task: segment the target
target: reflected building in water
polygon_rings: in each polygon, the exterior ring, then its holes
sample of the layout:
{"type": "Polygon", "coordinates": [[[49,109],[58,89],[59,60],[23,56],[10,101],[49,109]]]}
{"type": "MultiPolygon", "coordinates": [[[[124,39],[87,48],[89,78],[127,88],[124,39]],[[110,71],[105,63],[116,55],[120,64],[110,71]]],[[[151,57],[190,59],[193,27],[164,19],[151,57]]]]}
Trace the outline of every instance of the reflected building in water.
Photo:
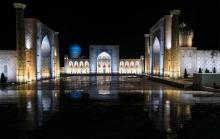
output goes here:
{"type": "MultiPolygon", "coordinates": [[[[7,121],[6,125],[1,125],[1,127],[7,127],[10,129],[15,129],[13,128],[20,129],[36,129],[42,126],[44,122],[48,120],[48,118],[54,114],[54,113],[59,111],[60,97],[59,98],[60,94],[59,91],[53,91],[47,90],[49,91],[35,90],[18,90],[16,91],[12,90],[9,90],[5,91],[0,91],[0,105],[1,107],[5,106],[2,104],[7,104],[7,113],[2,113],[2,117],[6,116],[8,118],[7,121]]],[[[3,120],[5,119],[1,119],[1,121],[3,120]]]]}
{"type": "MultiPolygon", "coordinates": [[[[99,108],[100,108],[104,111],[114,110],[115,107],[120,113],[127,112],[128,116],[133,116],[142,120],[150,119],[151,122],[160,130],[173,134],[178,130],[184,128],[184,125],[188,123],[192,120],[192,108],[197,104],[203,104],[220,103],[220,97],[214,97],[207,96],[208,92],[199,92],[175,90],[147,90],[139,89],[135,90],[120,83],[124,80],[122,76],[84,76],[80,77],[75,77],[71,79],[69,78],[66,79],[69,84],[64,85],[75,85],[75,90],[66,90],[62,88],[59,90],[16,90],[18,91],[10,90],[0,90],[0,107],[1,111],[0,120],[1,125],[0,128],[7,129],[41,129],[50,118],[51,123],[56,122],[52,117],[58,113],[67,117],[65,111],[70,111],[80,115],[82,111],[86,113],[90,107],[94,108],[94,113],[98,112],[102,113],[99,108]],[[112,109],[104,109],[106,108],[114,108],[112,109]],[[205,93],[205,96],[200,96],[205,93]]],[[[85,119],[79,119],[83,121],[85,119]]]]}
{"type": "MultiPolygon", "coordinates": [[[[149,91],[145,92],[145,102],[144,111],[148,113],[148,118],[153,121],[153,122],[157,128],[161,130],[165,130],[168,133],[175,134],[175,133],[178,129],[182,129],[184,124],[188,124],[191,119],[191,108],[194,104],[196,99],[193,96],[193,94],[188,94],[178,90],[161,90],[159,91],[149,91]]],[[[201,103],[203,102],[198,102],[201,103]]]]}
{"type": "Polygon", "coordinates": [[[72,83],[68,84],[65,84],[66,88],[68,86],[72,86],[76,89],[74,91],[70,90],[65,90],[65,92],[67,95],[68,96],[73,96],[77,95],[77,93],[78,93],[82,94],[77,98],[73,97],[73,99],[80,99],[85,96],[90,99],[101,99],[99,100],[108,99],[118,99],[118,84],[117,80],[121,77],[117,76],[75,76],[73,80],[73,78],[66,79],[72,83]]]}
{"type": "Polygon", "coordinates": [[[220,103],[220,98],[218,97],[213,96],[211,97],[207,95],[213,95],[213,93],[203,92],[184,91],[178,90],[164,90],[156,91],[148,90],[150,91],[145,91],[145,98],[144,111],[148,114],[148,118],[153,121],[154,125],[159,129],[163,131],[164,130],[168,133],[168,137],[170,134],[171,136],[176,135],[177,135],[177,131],[183,130],[187,125],[189,125],[192,120],[193,115],[192,113],[192,109],[196,110],[197,106],[197,103],[201,108],[201,105],[205,106],[206,105],[215,104],[213,105],[220,103]]]}

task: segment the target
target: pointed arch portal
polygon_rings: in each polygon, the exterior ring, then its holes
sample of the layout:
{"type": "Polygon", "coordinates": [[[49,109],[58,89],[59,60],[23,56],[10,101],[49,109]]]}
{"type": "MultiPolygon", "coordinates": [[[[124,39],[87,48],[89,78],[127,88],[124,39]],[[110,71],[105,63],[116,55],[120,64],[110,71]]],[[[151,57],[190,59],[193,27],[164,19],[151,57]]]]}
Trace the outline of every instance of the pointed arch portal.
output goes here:
{"type": "Polygon", "coordinates": [[[51,40],[48,38],[47,34],[46,36],[44,36],[37,46],[36,52],[37,50],[36,59],[37,76],[37,80],[45,79],[50,78],[54,78],[54,49],[52,45],[51,44],[51,40]]]}
{"type": "Polygon", "coordinates": [[[100,74],[110,74],[111,72],[111,56],[106,52],[101,52],[97,57],[97,73],[100,74]]]}
{"type": "Polygon", "coordinates": [[[51,49],[48,37],[46,36],[45,36],[42,41],[41,48],[41,77],[44,78],[49,78],[50,76],[50,72],[51,68],[50,63],[50,57],[51,49]]]}
{"type": "Polygon", "coordinates": [[[160,73],[160,58],[161,60],[160,53],[161,49],[159,48],[161,48],[160,43],[158,38],[156,37],[153,42],[153,74],[155,75],[159,75],[160,73]]]}
{"type": "Polygon", "coordinates": [[[155,37],[152,41],[151,52],[151,56],[149,57],[151,57],[150,62],[151,64],[150,63],[151,69],[151,75],[155,75],[162,76],[164,75],[164,53],[163,44],[159,38],[160,37],[155,36],[155,37]]]}

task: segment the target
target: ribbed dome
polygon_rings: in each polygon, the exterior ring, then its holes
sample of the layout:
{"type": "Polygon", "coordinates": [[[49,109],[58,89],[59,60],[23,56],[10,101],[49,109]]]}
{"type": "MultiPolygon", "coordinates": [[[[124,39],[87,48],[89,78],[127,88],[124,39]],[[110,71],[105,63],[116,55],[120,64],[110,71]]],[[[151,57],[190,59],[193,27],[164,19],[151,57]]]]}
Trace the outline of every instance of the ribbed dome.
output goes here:
{"type": "Polygon", "coordinates": [[[179,29],[180,34],[184,35],[185,36],[193,35],[193,30],[187,25],[183,22],[184,23],[180,24],[179,29]]]}
{"type": "Polygon", "coordinates": [[[180,24],[179,29],[179,43],[180,47],[192,47],[193,43],[193,35],[194,37],[193,32],[193,30],[183,22],[184,23],[180,24]]]}

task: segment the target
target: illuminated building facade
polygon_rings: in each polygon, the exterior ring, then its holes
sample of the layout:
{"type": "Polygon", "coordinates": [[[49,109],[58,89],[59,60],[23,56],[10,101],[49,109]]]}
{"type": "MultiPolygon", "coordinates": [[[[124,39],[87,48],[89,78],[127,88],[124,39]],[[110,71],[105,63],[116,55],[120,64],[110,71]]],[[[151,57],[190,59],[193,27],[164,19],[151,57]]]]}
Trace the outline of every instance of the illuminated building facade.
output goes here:
{"type": "Polygon", "coordinates": [[[144,57],[140,57],[140,59],[119,59],[119,46],[117,45],[90,45],[90,52],[89,59],[75,58],[70,58],[66,55],[64,58],[64,73],[67,74],[140,74],[144,72],[144,57]]]}
{"type": "Polygon", "coordinates": [[[58,33],[49,28],[37,19],[35,18],[24,18],[24,11],[27,5],[20,3],[13,3],[16,10],[16,50],[11,50],[6,52],[6,50],[1,50],[0,61],[0,65],[4,67],[2,67],[0,72],[5,74],[9,82],[25,82],[33,80],[37,80],[49,78],[54,78],[60,74],[59,55],[58,37],[58,33]]]}
{"type": "Polygon", "coordinates": [[[193,30],[188,26],[185,23],[179,24],[179,18],[180,10],[174,10],[169,13],[171,14],[163,16],[150,30],[150,34],[145,34],[145,73],[152,75],[163,76],[167,77],[176,78],[183,77],[186,68],[186,70],[189,76],[193,76],[193,73],[198,73],[200,67],[204,72],[207,68],[210,72],[214,72],[214,68],[216,73],[220,73],[220,51],[212,50],[197,50],[197,48],[193,46],[193,30]]]}

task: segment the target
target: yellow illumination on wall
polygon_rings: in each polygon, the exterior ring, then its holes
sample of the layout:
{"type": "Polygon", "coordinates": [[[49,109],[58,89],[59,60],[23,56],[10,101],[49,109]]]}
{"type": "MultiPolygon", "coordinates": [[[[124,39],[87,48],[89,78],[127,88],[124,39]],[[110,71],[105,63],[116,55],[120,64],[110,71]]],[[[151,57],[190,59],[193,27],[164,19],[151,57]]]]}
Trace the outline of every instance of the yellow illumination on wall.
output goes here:
{"type": "Polygon", "coordinates": [[[190,47],[192,47],[193,41],[193,35],[190,35],[188,38],[187,42],[187,46],[190,47]]]}

